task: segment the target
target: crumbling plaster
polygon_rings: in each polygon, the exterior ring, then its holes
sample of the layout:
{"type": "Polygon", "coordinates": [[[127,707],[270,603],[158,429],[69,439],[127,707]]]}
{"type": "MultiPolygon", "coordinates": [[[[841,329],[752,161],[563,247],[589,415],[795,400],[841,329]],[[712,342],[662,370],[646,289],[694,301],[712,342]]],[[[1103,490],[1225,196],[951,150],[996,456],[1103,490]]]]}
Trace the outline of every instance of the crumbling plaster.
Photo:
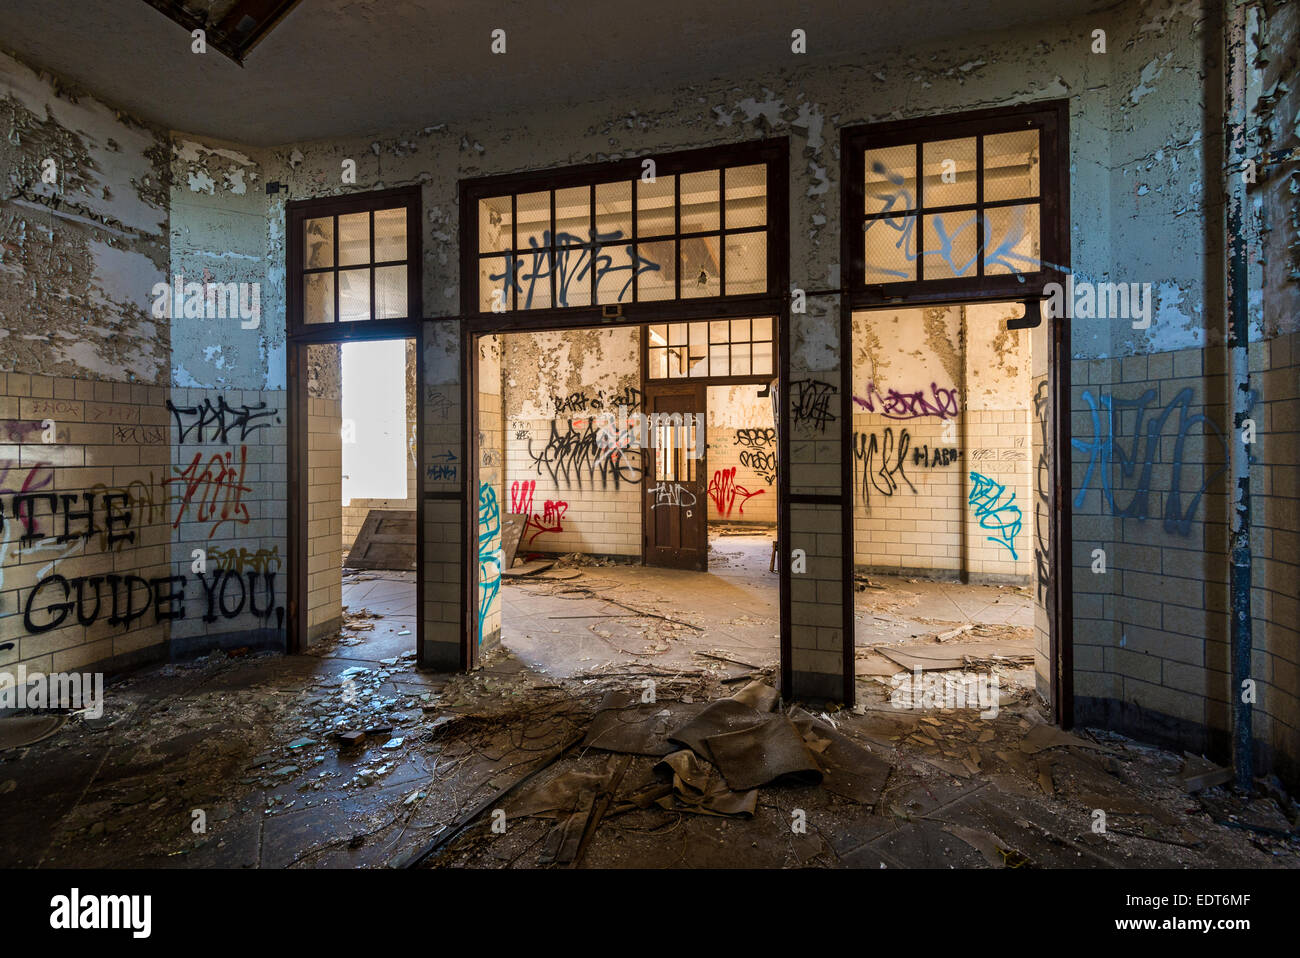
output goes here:
{"type": "Polygon", "coordinates": [[[168,266],[167,140],[164,132],[142,124],[8,55],[0,54],[0,120],[6,128],[0,144],[0,303],[0,369],[155,384],[168,383],[168,328],[152,316],[150,290],[168,266]]]}
{"type": "MultiPolygon", "coordinates": [[[[646,93],[633,104],[596,102],[531,116],[511,115],[457,128],[438,123],[386,137],[288,145],[272,151],[268,178],[284,180],[293,199],[419,183],[424,189],[425,301],[428,315],[457,314],[457,182],[461,177],[548,168],[775,136],[790,136],[791,284],[816,293],[839,288],[839,128],[854,124],[1069,96],[1071,120],[1072,263],[1079,279],[1149,282],[1154,286],[1156,320],[1147,332],[1134,331],[1127,319],[1079,321],[1074,328],[1073,354],[1080,359],[1185,347],[1206,342],[1202,297],[1204,263],[1201,130],[1200,96],[1202,14],[1199,5],[1155,2],[1061,25],[990,34],[966,43],[919,47],[894,59],[798,67],[748,83],[722,82],[646,93]],[[340,184],[343,160],[356,160],[357,186],[340,184]],[[1091,53],[1092,30],[1107,31],[1108,53],[1091,53]]],[[[809,299],[809,321],[794,324],[793,352],[797,368],[826,372],[839,366],[835,302],[815,295],[809,299]]]]}
{"type": "MultiPolygon", "coordinates": [[[[552,167],[780,135],[791,137],[791,284],[813,292],[837,289],[839,281],[839,128],[861,123],[1069,96],[1071,121],[1072,264],[1077,278],[1152,283],[1156,318],[1148,331],[1133,330],[1126,319],[1079,321],[1072,330],[1075,357],[1093,358],[1178,349],[1213,341],[1202,304],[1205,272],[1201,90],[1205,20],[1200,4],[1156,1],[1046,28],[1042,25],[915,49],[885,60],[797,66],[762,79],[649,91],[633,104],[595,101],[559,111],[487,119],[458,129],[440,123],[383,137],[253,148],[175,132],[167,139],[86,98],[75,104],[27,68],[6,60],[12,129],[29,131],[8,183],[0,300],[7,312],[50,313],[42,339],[53,341],[55,356],[40,356],[30,338],[21,349],[24,367],[165,380],[164,361],[177,385],[279,389],[284,383],[284,203],[289,200],[417,183],[424,187],[424,295],[427,316],[457,314],[457,181],[466,176],[552,167]],[[170,336],[149,314],[151,283],[162,280],[166,270],[198,282],[260,282],[262,315],[256,328],[173,319],[170,336]],[[63,202],[77,202],[99,224],[93,228],[61,217],[60,230],[89,230],[81,243],[52,243],[49,208],[17,195],[23,174],[34,184],[38,149],[53,134],[74,159],[80,138],[86,160],[68,171],[63,202]],[[1108,53],[1091,53],[1093,29],[1107,30],[1108,53]],[[356,186],[341,183],[342,160],[356,160],[356,186]],[[103,332],[99,342],[82,343],[84,327],[103,332]],[[279,181],[287,189],[268,196],[265,184],[279,181]],[[39,135],[33,116],[54,125],[39,135]]],[[[839,362],[835,300],[812,296],[808,320],[794,325],[793,356],[798,369],[829,373],[839,362]]]]}

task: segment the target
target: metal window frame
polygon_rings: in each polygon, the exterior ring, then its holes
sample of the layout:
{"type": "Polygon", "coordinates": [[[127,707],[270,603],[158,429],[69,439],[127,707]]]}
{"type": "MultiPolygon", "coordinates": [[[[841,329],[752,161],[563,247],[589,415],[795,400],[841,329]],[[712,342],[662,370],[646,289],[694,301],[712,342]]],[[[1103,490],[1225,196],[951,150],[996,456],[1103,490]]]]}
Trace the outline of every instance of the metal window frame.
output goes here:
{"type": "MultiPolygon", "coordinates": [[[[287,297],[286,328],[287,375],[286,386],[288,464],[287,473],[287,577],[286,630],[288,651],[301,654],[307,647],[308,579],[308,549],[307,532],[309,501],[307,360],[311,345],[337,345],[348,342],[412,338],[416,344],[416,425],[418,445],[424,437],[424,324],[422,317],[421,191],[418,185],[342,196],[295,201],[286,204],[286,221],[289,238],[286,254],[287,297]],[[373,210],[405,206],[407,212],[408,318],[338,322],[325,323],[307,324],[302,323],[303,224],[308,218],[371,211],[371,256],[373,260],[373,210]]],[[[424,495],[417,493],[416,510],[417,535],[416,586],[418,610],[424,605],[424,495]]],[[[416,645],[418,656],[424,656],[425,623],[423,613],[417,618],[416,645]]],[[[370,263],[373,308],[373,263],[370,263]]],[[[334,263],[337,271],[337,227],[334,263]]]]}
{"type": "MultiPolygon", "coordinates": [[[[640,337],[642,381],[644,385],[683,382],[703,382],[706,386],[717,385],[769,384],[778,374],[780,351],[779,344],[778,317],[774,314],[745,317],[726,317],[728,321],[735,319],[771,319],[773,326],[771,339],[754,339],[751,334],[750,340],[734,343],[729,338],[725,345],[749,345],[751,369],[753,362],[753,346],[757,343],[770,343],[773,351],[771,371],[763,374],[719,375],[697,376],[662,377],[650,376],[650,348],[673,348],[669,347],[651,347],[648,340],[650,326],[673,324],[653,322],[643,324],[640,337]]],[[[709,323],[718,320],[695,320],[691,322],[709,323]]],[[[709,339],[707,346],[720,345],[709,339]]]]}
{"type": "MultiPolygon", "coordinates": [[[[476,332],[499,332],[551,328],[578,328],[621,321],[634,323],[664,320],[740,318],[777,312],[769,304],[784,297],[781,261],[789,256],[771,237],[777,233],[788,238],[788,138],[772,138],[729,145],[659,154],[647,154],[622,160],[549,170],[484,176],[460,181],[461,303],[463,320],[476,332]],[[512,283],[512,308],[499,314],[479,307],[478,263],[484,258],[504,257],[508,268],[517,271],[517,195],[550,190],[554,226],[554,192],[585,185],[590,190],[591,222],[595,225],[595,187],[612,181],[639,184],[644,160],[654,159],[657,177],[674,175],[674,232],[643,239],[647,242],[672,241],[679,267],[682,240],[716,235],[720,241],[719,296],[681,299],[681,268],[675,269],[675,299],[641,301],[638,280],[634,272],[631,302],[597,305],[594,271],[592,276],[591,305],[517,309],[518,283],[512,283]],[[725,292],[725,240],[728,235],[767,232],[767,292],[728,296],[725,292]],[[725,168],[765,164],[767,213],[763,226],[727,228],[725,214],[725,168]],[[719,180],[719,229],[681,233],[680,177],[684,174],[721,169],[719,180]],[[510,250],[481,253],[478,248],[478,201],[508,195],[512,197],[512,237],[510,250]]],[[[644,240],[638,235],[636,209],[639,187],[634,185],[632,199],[632,236],[627,240],[635,246],[644,240]]],[[[537,250],[552,255],[558,247],[553,243],[537,250]]],[[[554,265],[552,261],[552,299],[554,304],[554,265]]]]}
{"type": "MultiPolygon", "coordinates": [[[[495,313],[478,311],[478,283],[477,200],[540,184],[555,189],[612,179],[632,171],[639,178],[642,161],[650,156],[545,171],[482,177],[460,181],[461,407],[467,415],[462,433],[462,459],[468,476],[460,497],[462,518],[460,664],[463,671],[473,667],[476,657],[478,528],[471,518],[477,515],[478,464],[477,429],[478,415],[477,362],[479,338],[484,335],[646,325],[653,323],[771,316],[776,324],[774,351],[775,375],[755,379],[764,384],[788,373],[790,322],[788,287],[790,254],[788,220],[789,139],[782,137],[654,156],[658,173],[766,163],[767,171],[768,291],[767,295],[623,304],[617,316],[606,316],[600,306],[495,313]]],[[[778,406],[778,553],[788,555],[790,538],[788,411],[784,402],[778,406]]],[[[778,562],[780,674],[785,692],[789,695],[792,663],[791,580],[788,562],[778,562]]],[[[708,381],[681,379],[680,383],[708,381]]]]}
{"type": "MultiPolygon", "coordinates": [[[[841,191],[841,257],[849,267],[841,272],[840,305],[840,342],[852,343],[852,319],[854,311],[890,306],[925,306],[967,301],[1041,300],[1046,283],[1063,283],[1070,264],[1069,102],[1059,100],[851,127],[841,130],[841,155],[845,170],[841,191]],[[979,277],[974,281],[935,280],[868,286],[863,282],[863,232],[852,225],[864,221],[864,152],[869,147],[1014,131],[1036,125],[1040,130],[1040,241],[1045,269],[1021,282],[1013,276],[979,277]]],[[[1073,648],[1073,543],[1072,532],[1070,327],[1068,318],[1043,316],[1047,324],[1050,446],[1047,450],[1051,499],[1049,514],[1050,566],[1054,573],[1048,587],[1050,609],[1049,657],[1051,710],[1056,724],[1069,729],[1074,721],[1073,648]]],[[[852,362],[841,362],[840,388],[846,411],[841,420],[843,502],[854,502],[851,412],[852,362]]],[[[851,597],[845,604],[845,702],[853,702],[853,610],[851,597]]],[[[854,551],[852,506],[844,510],[844,583],[852,583],[854,551]]]]}
{"type": "Polygon", "coordinates": [[[923,301],[937,303],[975,299],[1023,299],[1040,297],[1045,283],[1060,280],[1069,249],[1068,216],[1068,192],[1062,194],[1055,172],[1069,162],[1065,152],[1068,127],[1068,101],[1059,100],[848,127],[840,133],[844,167],[842,216],[848,302],[851,309],[923,301]],[[983,218],[977,216],[978,273],[972,277],[924,279],[924,256],[917,257],[917,280],[867,284],[865,277],[865,223],[887,218],[885,214],[865,214],[865,151],[916,144],[918,191],[916,208],[906,213],[914,217],[918,240],[923,242],[924,215],[956,210],[975,212],[1037,202],[1042,269],[1032,273],[983,274],[983,218]],[[985,203],[983,192],[983,136],[1038,129],[1041,161],[1038,196],[985,203]],[[929,141],[974,137],[977,147],[976,204],[959,204],[928,209],[923,206],[921,145],[929,141]]]}
{"type": "Polygon", "coordinates": [[[345,195],[292,201],[286,204],[286,331],[288,337],[316,342],[342,341],[347,338],[385,338],[366,334],[343,333],[356,327],[380,325],[387,328],[389,337],[414,335],[400,330],[415,328],[423,314],[421,192],[419,185],[345,195]],[[329,216],[333,217],[368,212],[370,255],[368,263],[341,268],[338,258],[338,227],[335,219],[333,264],[329,267],[305,268],[303,229],[307,220],[329,216]],[[405,317],[382,319],[374,318],[375,269],[404,264],[407,268],[407,313],[405,317]],[[374,212],[405,207],[407,218],[406,259],[374,262],[374,212]],[[361,268],[368,269],[371,319],[344,322],[339,317],[339,272],[361,268]],[[334,320],[328,323],[305,323],[304,316],[303,276],[334,273],[334,320]]]}

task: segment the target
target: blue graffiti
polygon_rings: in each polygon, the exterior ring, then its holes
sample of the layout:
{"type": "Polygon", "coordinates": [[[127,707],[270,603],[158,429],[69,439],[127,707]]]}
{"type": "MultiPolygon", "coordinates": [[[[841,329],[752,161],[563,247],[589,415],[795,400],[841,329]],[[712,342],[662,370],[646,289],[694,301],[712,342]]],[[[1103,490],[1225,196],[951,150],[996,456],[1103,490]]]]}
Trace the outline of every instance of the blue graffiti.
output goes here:
{"type": "MultiPolygon", "coordinates": [[[[584,280],[593,275],[598,290],[606,276],[626,272],[630,274],[616,297],[615,302],[623,302],[636,276],[646,272],[661,271],[661,265],[641,256],[631,242],[624,246],[630,262],[615,266],[613,256],[601,252],[604,246],[617,244],[624,236],[619,229],[605,234],[591,228],[586,242],[581,236],[566,232],[556,233],[553,252],[549,231],[544,231],[541,245],[534,236],[529,239],[531,251],[507,254],[505,270],[501,273],[489,275],[489,280],[494,283],[505,280],[502,290],[503,302],[509,303],[512,291],[519,290],[519,309],[531,309],[538,281],[545,280],[544,290],[549,294],[549,279],[554,272],[556,289],[556,307],[568,307],[571,284],[576,284],[576,289],[587,290],[584,280]]],[[[575,305],[587,305],[587,296],[581,296],[582,302],[575,305]]]]}
{"type": "Polygon", "coordinates": [[[1161,446],[1166,426],[1175,408],[1179,411],[1162,526],[1168,532],[1185,535],[1190,533],[1192,517],[1209,485],[1226,472],[1227,442],[1216,424],[1204,415],[1191,413],[1192,388],[1183,388],[1160,414],[1147,419],[1148,408],[1156,398],[1156,389],[1149,389],[1135,399],[1118,399],[1111,395],[1094,396],[1088,389],[1081,395],[1090,408],[1093,430],[1092,440],[1071,439],[1072,447],[1089,455],[1085,476],[1074,501],[1076,509],[1082,505],[1096,472],[1100,471],[1102,497],[1113,515],[1143,521],[1149,518],[1154,466],[1161,461],[1161,446]],[[1184,465],[1184,446],[1190,429],[1201,424],[1206,427],[1202,435],[1216,437],[1224,451],[1224,463],[1208,475],[1196,490],[1187,506],[1183,508],[1182,472],[1184,465]],[[1138,474],[1133,494],[1126,506],[1120,507],[1115,500],[1114,467],[1118,463],[1122,480],[1138,474]],[[1126,448],[1118,436],[1122,414],[1129,409],[1136,412],[1132,441],[1126,448]]]}
{"type": "MultiPolygon", "coordinates": [[[[883,210],[864,223],[864,234],[879,222],[900,234],[893,247],[901,249],[909,263],[925,257],[936,257],[946,263],[955,277],[964,276],[978,261],[981,251],[985,252],[985,273],[989,272],[991,267],[1000,266],[1019,278],[1022,270],[1036,271],[1044,265],[1040,260],[1015,252],[1014,248],[1027,234],[1025,209],[1021,207],[1008,207],[1012,211],[1005,236],[995,245],[989,246],[993,239],[993,226],[988,216],[973,212],[965,219],[956,223],[946,223],[942,214],[931,215],[929,219],[937,239],[937,248],[918,252],[916,240],[917,215],[912,194],[904,185],[904,178],[876,162],[872,169],[898,188],[895,192],[872,194],[872,198],[883,201],[883,210]],[[974,251],[968,259],[960,263],[954,260],[954,241],[969,229],[978,229],[974,251]]],[[[911,272],[874,266],[881,272],[907,281],[912,278],[911,272]]]]}
{"type": "Polygon", "coordinates": [[[973,484],[968,499],[982,528],[995,531],[998,535],[991,535],[986,538],[1007,548],[1013,559],[1019,559],[1013,544],[1022,527],[1022,511],[1014,502],[1016,493],[1008,491],[1005,485],[976,472],[969,472],[969,478],[973,484]]]}
{"type": "Polygon", "coordinates": [[[503,563],[501,548],[501,530],[499,506],[494,488],[489,483],[481,483],[480,488],[478,513],[479,571],[478,640],[482,644],[484,624],[501,586],[501,574],[503,563]]]}

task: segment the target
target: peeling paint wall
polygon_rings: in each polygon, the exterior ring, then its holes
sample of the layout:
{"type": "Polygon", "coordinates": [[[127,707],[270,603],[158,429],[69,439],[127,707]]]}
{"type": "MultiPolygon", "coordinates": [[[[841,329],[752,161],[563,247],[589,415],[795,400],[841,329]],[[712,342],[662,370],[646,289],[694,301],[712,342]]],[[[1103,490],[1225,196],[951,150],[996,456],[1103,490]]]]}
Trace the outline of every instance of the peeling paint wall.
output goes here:
{"type": "Polygon", "coordinates": [[[505,412],[506,497],[502,500],[504,513],[526,516],[520,551],[638,556],[642,554],[641,501],[643,490],[640,455],[637,450],[600,449],[600,443],[612,440],[613,419],[605,423],[601,415],[617,416],[620,404],[630,413],[641,411],[639,333],[634,328],[504,335],[503,398],[505,412]]]}
{"type": "MultiPolygon", "coordinates": [[[[424,302],[428,317],[453,317],[460,311],[457,182],[464,177],[550,168],[777,136],[790,137],[790,280],[809,293],[808,312],[792,316],[790,350],[791,489],[807,495],[838,495],[845,450],[838,444],[840,417],[852,414],[852,397],[839,395],[841,363],[884,359],[884,342],[839,343],[841,157],[838,133],[844,126],[1061,98],[1069,100],[1070,266],[1077,282],[1132,282],[1150,291],[1151,325],[1136,329],[1131,316],[1077,316],[1070,321],[1075,449],[1071,494],[1082,499],[1074,524],[1077,631],[1095,643],[1077,659],[1082,691],[1106,722],[1141,732],[1221,727],[1224,677],[1203,630],[1216,615],[1227,506],[1217,485],[1214,429],[1225,428],[1220,230],[1222,195],[1217,76],[1221,52],[1213,4],[1148,0],[1082,19],[909,48],[882,56],[646,92],[633,100],[595,101],[528,115],[509,113],[454,127],[439,123],[389,134],[255,151],[178,134],[165,138],[119,123],[135,137],[119,157],[102,132],[106,110],[69,118],[73,106],[13,66],[21,94],[5,102],[28,131],[40,127],[41,101],[53,101],[61,130],[78,130],[101,166],[121,159],[113,183],[167,183],[166,191],[115,189],[86,202],[134,230],[127,246],[93,247],[95,226],[61,220],[59,229],[90,231],[65,240],[36,235],[47,207],[22,197],[6,202],[0,307],[30,311],[30,296],[54,296],[47,308],[64,350],[2,355],[25,370],[128,370],[128,375],[176,386],[269,390],[283,387],[284,202],[410,184],[421,186],[424,302]],[[71,262],[61,267],[84,303],[104,295],[115,303],[104,315],[132,317],[133,280],[113,298],[107,291],[134,270],[183,270],[188,281],[262,282],[260,324],[212,326],[205,317],[175,317],[128,356],[68,334],[83,319],[57,289],[26,294],[29,273],[66,251],[71,262]],[[1138,402],[1151,390],[1154,416],[1172,408],[1147,477],[1127,475],[1110,436],[1136,437],[1133,414],[1112,435],[1101,401],[1138,402]],[[1203,597],[1202,621],[1171,608],[1166,621],[1142,569],[1164,563],[1203,597]],[[1114,574],[1098,578],[1090,569],[1092,548],[1107,548],[1114,574]],[[1185,487],[1176,486],[1173,447],[1183,449],[1185,487]],[[343,160],[356,162],[356,185],[341,182],[343,160]],[[1092,52],[1093,30],[1106,30],[1107,53],[1092,52]],[[1193,439],[1178,446],[1187,414],[1193,439]],[[1171,527],[1164,522],[1170,501],[1179,504],[1171,527]],[[1146,650],[1128,643],[1145,628],[1146,650]],[[266,195],[269,180],[287,189],[266,195]]],[[[798,503],[791,508],[791,541],[808,549],[808,570],[793,594],[794,678],[799,695],[838,695],[843,658],[840,514],[832,504],[798,503]]],[[[467,495],[471,517],[479,495],[445,456],[463,440],[458,332],[451,322],[431,328],[424,352],[426,437],[420,465],[424,492],[467,495]]],[[[433,498],[426,507],[425,663],[455,663],[463,610],[456,554],[465,532],[460,500],[433,498]]],[[[1270,336],[1295,332],[1296,179],[1288,169],[1254,192],[1265,231],[1256,327],[1270,336]]],[[[1295,6],[1267,4],[1259,82],[1271,147],[1295,142],[1296,93],[1282,84],[1294,71],[1295,6]]],[[[1269,439],[1272,491],[1283,490],[1273,516],[1286,516],[1296,477],[1269,439]]],[[[519,416],[547,416],[538,394],[520,400],[519,416]]],[[[936,369],[955,374],[955,348],[935,352],[936,369]]],[[[986,342],[964,344],[967,356],[1000,349],[996,332],[986,342]]],[[[1270,380],[1264,404],[1293,399],[1270,380]]],[[[1035,418],[1042,379],[1039,354],[1033,374],[1035,418]]],[[[17,166],[30,169],[38,150],[21,148],[17,166]]],[[[506,358],[504,376],[532,380],[506,358]]],[[[504,507],[510,490],[503,485],[493,493],[504,507]]],[[[1283,412],[1270,428],[1290,429],[1283,412]]]]}
{"type": "Polygon", "coordinates": [[[282,197],[266,194],[267,152],[218,142],[205,142],[177,132],[170,140],[171,192],[170,260],[166,280],[174,287],[171,313],[171,375],[174,385],[223,389],[283,389],[285,385],[285,253],[282,197]]]}
{"type": "MultiPolygon", "coordinates": [[[[0,106],[8,122],[0,154],[0,371],[0,465],[6,492],[42,498],[2,506],[0,560],[0,636],[12,645],[0,651],[0,664],[25,663],[30,669],[119,668],[151,659],[188,655],[220,644],[284,647],[286,448],[283,392],[264,390],[266,376],[224,381],[173,376],[171,304],[155,287],[171,282],[173,145],[167,135],[7,56],[0,56],[0,106]],[[65,510],[75,535],[59,543],[45,534],[55,525],[62,534],[65,510]],[[65,584],[76,606],[66,606],[65,584]]],[[[203,346],[219,355],[222,337],[208,335],[203,346]]],[[[264,211],[249,220],[263,234],[268,228],[264,211]]]]}
{"type": "Polygon", "coordinates": [[[0,120],[6,131],[0,143],[0,365],[0,370],[168,386],[169,329],[153,315],[152,286],[166,276],[168,261],[168,147],[165,133],[144,125],[6,55],[0,53],[0,120]]]}

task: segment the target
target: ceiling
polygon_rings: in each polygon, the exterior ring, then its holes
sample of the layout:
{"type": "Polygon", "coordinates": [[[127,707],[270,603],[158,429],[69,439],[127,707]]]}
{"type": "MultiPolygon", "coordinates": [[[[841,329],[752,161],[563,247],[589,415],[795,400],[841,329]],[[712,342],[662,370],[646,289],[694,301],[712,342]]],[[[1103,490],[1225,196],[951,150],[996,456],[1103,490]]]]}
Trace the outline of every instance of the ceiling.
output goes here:
{"type": "MultiPolygon", "coordinates": [[[[110,104],[171,129],[255,145],[391,132],[625,96],[630,110],[638,93],[732,76],[746,81],[800,63],[882,53],[976,33],[1071,18],[1116,5],[1114,0],[878,0],[819,3],[806,12],[783,0],[744,0],[708,3],[701,0],[485,0],[473,3],[426,0],[302,0],[248,53],[242,67],[219,53],[192,54],[190,33],[142,0],[4,0],[2,46],[28,62],[73,81],[110,104]],[[796,58],[789,49],[792,29],[805,29],[809,54],[796,58]],[[494,56],[489,49],[493,28],[506,29],[507,54],[494,56]]],[[[186,0],[187,9],[201,9],[209,0],[186,0]]],[[[217,14],[224,0],[211,0],[217,14]]]]}

